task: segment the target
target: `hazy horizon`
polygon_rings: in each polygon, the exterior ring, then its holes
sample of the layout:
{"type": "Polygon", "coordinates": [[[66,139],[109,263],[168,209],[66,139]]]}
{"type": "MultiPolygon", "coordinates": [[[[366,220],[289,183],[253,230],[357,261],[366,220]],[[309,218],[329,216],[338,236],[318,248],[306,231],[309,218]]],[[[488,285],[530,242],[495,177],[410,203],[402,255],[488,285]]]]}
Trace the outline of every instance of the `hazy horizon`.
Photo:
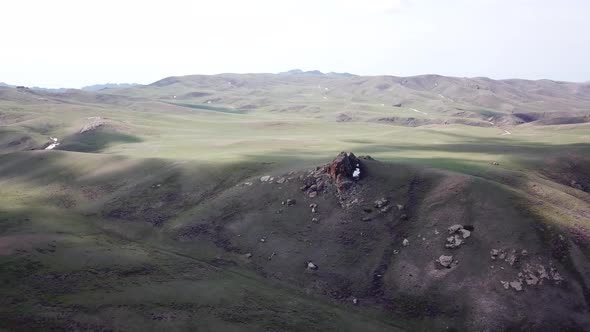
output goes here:
{"type": "Polygon", "coordinates": [[[118,2],[111,0],[89,4],[66,0],[8,3],[0,15],[1,25],[7,33],[3,45],[6,51],[0,54],[0,81],[8,84],[54,88],[73,88],[109,82],[147,84],[169,76],[227,73],[275,73],[297,68],[327,72],[348,72],[359,75],[412,76],[426,74],[462,77],[489,77],[493,79],[545,79],[578,82],[590,81],[590,48],[584,35],[590,28],[586,15],[590,10],[590,3],[579,0],[554,1],[462,0],[445,1],[419,0],[324,1],[317,3],[310,0],[278,2],[259,0],[246,3],[232,0],[196,3],[180,0],[152,3],[118,2]]]}

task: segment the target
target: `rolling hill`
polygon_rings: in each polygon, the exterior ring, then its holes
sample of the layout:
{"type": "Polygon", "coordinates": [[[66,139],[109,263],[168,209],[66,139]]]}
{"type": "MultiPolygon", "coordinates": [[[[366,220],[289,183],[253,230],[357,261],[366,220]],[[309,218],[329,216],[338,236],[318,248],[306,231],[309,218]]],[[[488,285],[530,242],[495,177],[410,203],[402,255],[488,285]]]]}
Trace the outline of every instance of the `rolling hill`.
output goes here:
{"type": "Polygon", "coordinates": [[[59,92],[0,86],[0,285],[0,327],[9,330],[173,330],[250,331],[541,330],[590,330],[590,85],[586,83],[448,77],[433,75],[410,77],[374,76],[294,71],[277,74],[230,74],[169,77],[150,84],[95,91],[70,90],[59,92]]]}

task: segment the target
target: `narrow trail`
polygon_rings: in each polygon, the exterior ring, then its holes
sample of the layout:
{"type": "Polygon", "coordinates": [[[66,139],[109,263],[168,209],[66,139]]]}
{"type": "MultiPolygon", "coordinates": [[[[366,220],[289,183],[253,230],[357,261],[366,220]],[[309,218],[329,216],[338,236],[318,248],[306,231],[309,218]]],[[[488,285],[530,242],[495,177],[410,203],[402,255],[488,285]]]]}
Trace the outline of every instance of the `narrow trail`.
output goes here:
{"type": "Polygon", "coordinates": [[[414,108],[408,108],[411,110],[415,112],[420,113],[426,115],[428,115],[428,113],[420,111],[414,108]]]}

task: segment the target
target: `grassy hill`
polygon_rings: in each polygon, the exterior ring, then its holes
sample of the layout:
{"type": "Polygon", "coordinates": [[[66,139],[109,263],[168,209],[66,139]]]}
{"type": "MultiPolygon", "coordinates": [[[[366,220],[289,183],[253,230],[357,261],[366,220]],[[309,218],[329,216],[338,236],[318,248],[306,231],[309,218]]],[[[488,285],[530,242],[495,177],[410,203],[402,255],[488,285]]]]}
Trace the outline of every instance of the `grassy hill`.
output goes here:
{"type": "Polygon", "coordinates": [[[567,82],[454,78],[431,75],[404,78],[292,72],[288,73],[170,77],[152,84],[94,92],[75,90],[59,93],[0,86],[0,276],[1,284],[0,327],[10,330],[189,330],[349,331],[434,330],[589,330],[590,295],[590,123],[590,85],[567,82]],[[361,159],[361,178],[345,191],[321,168],[342,150],[373,157],[361,159]],[[450,226],[460,225],[471,233],[458,248],[447,248],[450,226]],[[453,256],[449,269],[441,265],[439,256],[453,256]],[[55,141],[60,143],[52,150],[43,150],[55,141]],[[522,291],[510,283],[520,281],[522,291]]]}

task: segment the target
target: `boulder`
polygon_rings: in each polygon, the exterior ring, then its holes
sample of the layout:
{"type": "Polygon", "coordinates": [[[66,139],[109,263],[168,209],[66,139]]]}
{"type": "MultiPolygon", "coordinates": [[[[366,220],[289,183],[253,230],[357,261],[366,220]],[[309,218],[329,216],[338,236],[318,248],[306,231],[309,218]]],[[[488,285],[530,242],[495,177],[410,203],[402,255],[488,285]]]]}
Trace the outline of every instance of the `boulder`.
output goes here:
{"type": "Polygon", "coordinates": [[[523,289],[522,284],[523,283],[517,280],[515,281],[511,281],[509,284],[513,289],[517,291],[522,291],[523,289]]]}
{"type": "Polygon", "coordinates": [[[387,205],[389,202],[386,198],[382,198],[380,199],[375,201],[374,203],[376,208],[381,208],[387,205]]]}
{"type": "Polygon", "coordinates": [[[318,205],[315,203],[313,203],[308,206],[311,208],[311,212],[313,213],[317,213],[317,209],[318,205]]]}
{"type": "Polygon", "coordinates": [[[452,249],[460,247],[463,243],[463,241],[460,236],[460,235],[455,234],[447,238],[447,241],[444,247],[452,249]]]}
{"type": "Polygon", "coordinates": [[[446,268],[449,268],[453,262],[453,256],[451,256],[441,255],[437,260],[439,264],[446,268]]]}

